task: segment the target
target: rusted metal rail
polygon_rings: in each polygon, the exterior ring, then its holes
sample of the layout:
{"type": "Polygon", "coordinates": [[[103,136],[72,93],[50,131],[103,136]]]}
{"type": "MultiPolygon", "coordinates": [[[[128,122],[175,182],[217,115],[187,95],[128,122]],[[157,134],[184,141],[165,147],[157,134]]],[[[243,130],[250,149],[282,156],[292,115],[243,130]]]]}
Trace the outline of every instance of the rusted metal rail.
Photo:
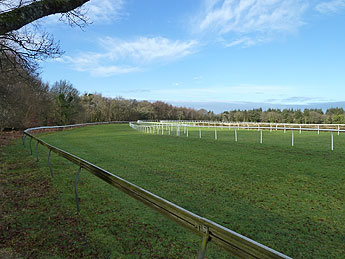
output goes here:
{"type": "MultiPolygon", "coordinates": [[[[173,220],[202,237],[202,242],[198,258],[203,258],[206,252],[206,247],[208,242],[212,242],[224,248],[232,255],[241,258],[291,258],[283,254],[259,243],[231,230],[205,218],[197,215],[152,193],[111,173],[87,161],[65,151],[47,143],[31,133],[31,131],[40,131],[46,129],[51,129],[55,127],[41,127],[24,130],[24,134],[23,143],[25,147],[25,139],[30,136],[30,144],[32,139],[49,149],[49,154],[53,152],[79,166],[77,177],[78,177],[82,168],[106,182],[157,211],[167,217],[173,220]]],[[[83,124],[63,126],[58,127],[74,127],[90,125],[96,124],[83,124]]],[[[49,160],[50,171],[52,176],[51,166],[49,160]]],[[[79,211],[79,204],[77,201],[77,207],[79,211]]],[[[75,188],[76,194],[77,199],[77,191],[75,188]]],[[[76,178],[76,186],[78,178],[76,178]]]]}

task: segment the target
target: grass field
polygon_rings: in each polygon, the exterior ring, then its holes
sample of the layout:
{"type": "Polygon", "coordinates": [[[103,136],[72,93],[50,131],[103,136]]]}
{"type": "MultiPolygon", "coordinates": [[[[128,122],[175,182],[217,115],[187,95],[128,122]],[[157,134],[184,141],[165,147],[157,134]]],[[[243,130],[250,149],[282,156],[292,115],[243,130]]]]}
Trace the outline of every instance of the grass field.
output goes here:
{"type": "MultiPolygon", "coordinates": [[[[269,131],[263,133],[264,144],[259,143],[260,135],[258,131],[238,130],[238,143],[234,142],[234,130],[217,130],[218,140],[214,141],[214,129],[205,129],[200,140],[198,130],[189,129],[189,137],[146,134],[132,129],[127,125],[104,125],[81,128],[55,133],[46,133],[41,135],[43,140],[91,162],[174,203],[292,257],[299,258],[343,258],[345,247],[345,158],[345,134],[338,135],[334,134],[334,151],[330,151],[330,133],[295,132],[295,146],[291,148],[291,132],[269,131]]],[[[81,215],[76,217],[83,222],[76,226],[85,236],[85,256],[93,252],[86,250],[93,248],[102,257],[154,257],[189,258],[196,255],[200,245],[201,239],[100,180],[86,171],[82,171],[79,188],[81,215]]],[[[51,159],[55,176],[50,182],[57,191],[54,200],[69,214],[75,214],[74,188],[74,180],[78,167],[53,154],[51,159]]],[[[47,165],[47,149],[39,147],[41,159],[39,163],[42,173],[47,177],[49,173],[47,165]]],[[[228,258],[227,253],[211,244],[208,248],[207,255],[211,258],[228,258]]],[[[19,148],[17,143],[12,149],[19,148]]]]}

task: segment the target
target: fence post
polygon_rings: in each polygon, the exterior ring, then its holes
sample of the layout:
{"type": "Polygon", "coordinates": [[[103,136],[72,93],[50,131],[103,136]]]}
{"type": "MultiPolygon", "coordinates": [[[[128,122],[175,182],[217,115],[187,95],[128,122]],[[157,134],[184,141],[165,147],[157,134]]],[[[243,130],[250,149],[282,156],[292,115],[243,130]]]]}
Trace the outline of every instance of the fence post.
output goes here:
{"type": "Polygon", "coordinates": [[[187,126],[186,134],[187,132],[187,138],[189,135],[188,128],[187,126]]]}
{"type": "Polygon", "coordinates": [[[318,136],[320,133],[319,124],[318,127],[318,136]]]}
{"type": "Polygon", "coordinates": [[[202,136],[201,132],[201,128],[199,126],[199,136],[200,140],[202,136]]]}
{"type": "Polygon", "coordinates": [[[49,149],[48,160],[48,164],[50,171],[51,177],[53,177],[53,173],[51,164],[50,159],[51,153],[51,149],[49,149]]]}
{"type": "Polygon", "coordinates": [[[79,167],[76,177],[75,184],[75,195],[77,210],[78,213],[80,213],[79,201],[77,187],[78,182],[81,171],[81,167],[79,167]]]}
{"type": "Polygon", "coordinates": [[[203,226],[203,233],[204,231],[201,247],[198,255],[198,259],[204,259],[206,252],[208,241],[210,241],[210,238],[209,231],[208,227],[203,226]]]}
{"type": "Polygon", "coordinates": [[[294,131],[292,129],[292,143],[291,141],[293,147],[294,145],[294,131]]]}
{"type": "Polygon", "coordinates": [[[217,134],[216,125],[215,128],[215,140],[217,140],[217,134]]]}
{"type": "Polygon", "coordinates": [[[30,137],[30,143],[29,141],[30,147],[30,155],[32,155],[32,148],[31,144],[32,140],[32,137],[30,137]]]}
{"type": "Polygon", "coordinates": [[[25,149],[25,144],[26,136],[28,136],[24,134],[22,139],[23,141],[23,145],[25,149]]]}
{"type": "Polygon", "coordinates": [[[235,127],[235,141],[236,143],[238,139],[237,136],[237,131],[235,127]]]}
{"type": "Polygon", "coordinates": [[[38,154],[38,146],[39,142],[37,140],[36,147],[36,161],[38,162],[39,161],[38,154]]]}
{"type": "Polygon", "coordinates": [[[284,133],[286,133],[286,125],[284,123],[284,133]]]}
{"type": "Polygon", "coordinates": [[[331,149],[333,152],[334,146],[333,133],[333,131],[331,131],[331,149]]]}
{"type": "Polygon", "coordinates": [[[263,142],[263,133],[261,129],[260,134],[260,144],[264,143],[263,142]]]}
{"type": "Polygon", "coordinates": [[[299,133],[301,134],[301,126],[300,124],[300,129],[299,133]]]}
{"type": "Polygon", "coordinates": [[[338,137],[340,133],[340,125],[338,125],[338,137]]]}

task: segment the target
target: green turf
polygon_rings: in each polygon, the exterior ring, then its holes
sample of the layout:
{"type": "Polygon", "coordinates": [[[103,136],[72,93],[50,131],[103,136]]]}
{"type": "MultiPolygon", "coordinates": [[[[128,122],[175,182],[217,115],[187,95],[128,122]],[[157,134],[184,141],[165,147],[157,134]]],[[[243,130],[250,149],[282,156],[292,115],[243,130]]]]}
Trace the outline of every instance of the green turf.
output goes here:
{"type": "MultiPolygon", "coordinates": [[[[260,131],[238,130],[238,142],[234,142],[234,131],[227,129],[217,130],[218,140],[214,141],[214,129],[203,129],[201,140],[197,129],[189,129],[188,139],[181,128],[181,137],[165,135],[145,134],[132,129],[127,125],[104,125],[81,128],[55,133],[42,134],[42,139],[95,164],[199,215],[203,216],[263,244],[295,258],[343,258],[345,247],[345,173],[345,134],[334,134],[334,151],[330,151],[330,133],[304,132],[294,132],[295,146],[291,148],[291,132],[271,131],[263,131],[263,144],[259,143],[260,131]]],[[[81,215],[87,224],[86,231],[92,242],[101,243],[105,254],[113,255],[118,253],[127,257],[135,256],[137,250],[142,256],[179,257],[190,257],[195,254],[200,244],[201,239],[147,208],[84,170],[80,179],[81,215]]],[[[72,208],[75,204],[73,193],[73,181],[78,168],[54,154],[52,158],[53,168],[57,169],[56,175],[52,181],[55,188],[61,190],[60,202],[72,208]]],[[[206,253],[212,258],[227,257],[226,252],[211,245],[206,253]]],[[[40,154],[46,156],[44,148],[40,146],[40,154]]]]}

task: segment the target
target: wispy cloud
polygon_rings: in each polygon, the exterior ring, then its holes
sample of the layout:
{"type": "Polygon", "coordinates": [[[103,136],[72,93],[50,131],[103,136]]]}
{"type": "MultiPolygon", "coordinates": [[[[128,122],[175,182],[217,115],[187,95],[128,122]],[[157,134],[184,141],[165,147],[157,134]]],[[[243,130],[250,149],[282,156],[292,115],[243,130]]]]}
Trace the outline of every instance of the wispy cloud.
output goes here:
{"type": "Polygon", "coordinates": [[[297,104],[308,104],[322,102],[328,102],[333,101],[332,99],[320,97],[298,96],[294,96],[290,97],[281,99],[268,99],[264,101],[264,102],[276,104],[292,104],[290,105],[297,104]]]}
{"type": "Polygon", "coordinates": [[[145,37],[141,37],[130,41],[126,41],[110,37],[106,37],[98,40],[99,44],[101,47],[101,51],[97,52],[85,52],[73,57],[67,56],[55,60],[58,62],[62,62],[71,65],[74,70],[88,72],[94,76],[101,76],[105,77],[114,75],[140,71],[149,64],[169,62],[186,56],[194,52],[197,45],[196,41],[176,41],[161,37],[155,37],[149,38],[145,37]]]}
{"type": "MultiPolygon", "coordinates": [[[[81,14],[85,14],[86,19],[90,22],[94,24],[107,24],[119,20],[124,14],[123,10],[125,5],[124,0],[93,0],[88,2],[79,8],[81,14]]],[[[42,18],[43,23],[53,25],[59,22],[62,14],[55,14],[42,18]]]]}
{"type": "Polygon", "coordinates": [[[82,8],[87,11],[87,15],[93,23],[106,23],[111,22],[120,18],[121,16],[121,12],[123,9],[124,4],[124,0],[92,0],[85,4],[82,8]]]}
{"type": "Polygon", "coordinates": [[[107,37],[100,40],[100,42],[103,47],[108,53],[111,58],[117,60],[123,59],[124,61],[129,59],[136,62],[144,63],[148,63],[157,61],[161,61],[174,60],[188,55],[194,52],[197,42],[193,40],[187,41],[181,41],[177,40],[175,41],[162,37],[154,37],[150,38],[146,37],[141,37],[131,41],[125,41],[111,37],[107,37]]]}
{"type": "Polygon", "coordinates": [[[202,12],[197,18],[194,27],[199,32],[213,33],[227,42],[226,46],[237,46],[235,45],[250,46],[258,43],[272,40],[275,35],[283,33],[294,33],[303,23],[302,16],[307,8],[307,1],[295,0],[268,0],[264,1],[248,0],[204,0],[204,8],[202,12]]]}
{"type": "Polygon", "coordinates": [[[315,9],[319,12],[323,14],[335,13],[345,10],[345,0],[333,0],[331,1],[323,2],[316,5],[315,9]]]}
{"type": "Polygon", "coordinates": [[[138,95],[133,95],[129,96],[124,93],[124,97],[125,96],[129,98],[144,99],[159,99],[168,101],[177,100],[191,101],[195,100],[204,101],[220,101],[224,102],[233,101],[256,101],[263,98],[265,96],[270,95],[280,99],[280,95],[283,94],[288,96],[292,92],[292,87],[286,86],[276,86],[254,85],[240,85],[238,86],[217,86],[209,87],[187,88],[178,88],[174,87],[159,89],[152,89],[149,94],[141,93],[138,95]]]}

